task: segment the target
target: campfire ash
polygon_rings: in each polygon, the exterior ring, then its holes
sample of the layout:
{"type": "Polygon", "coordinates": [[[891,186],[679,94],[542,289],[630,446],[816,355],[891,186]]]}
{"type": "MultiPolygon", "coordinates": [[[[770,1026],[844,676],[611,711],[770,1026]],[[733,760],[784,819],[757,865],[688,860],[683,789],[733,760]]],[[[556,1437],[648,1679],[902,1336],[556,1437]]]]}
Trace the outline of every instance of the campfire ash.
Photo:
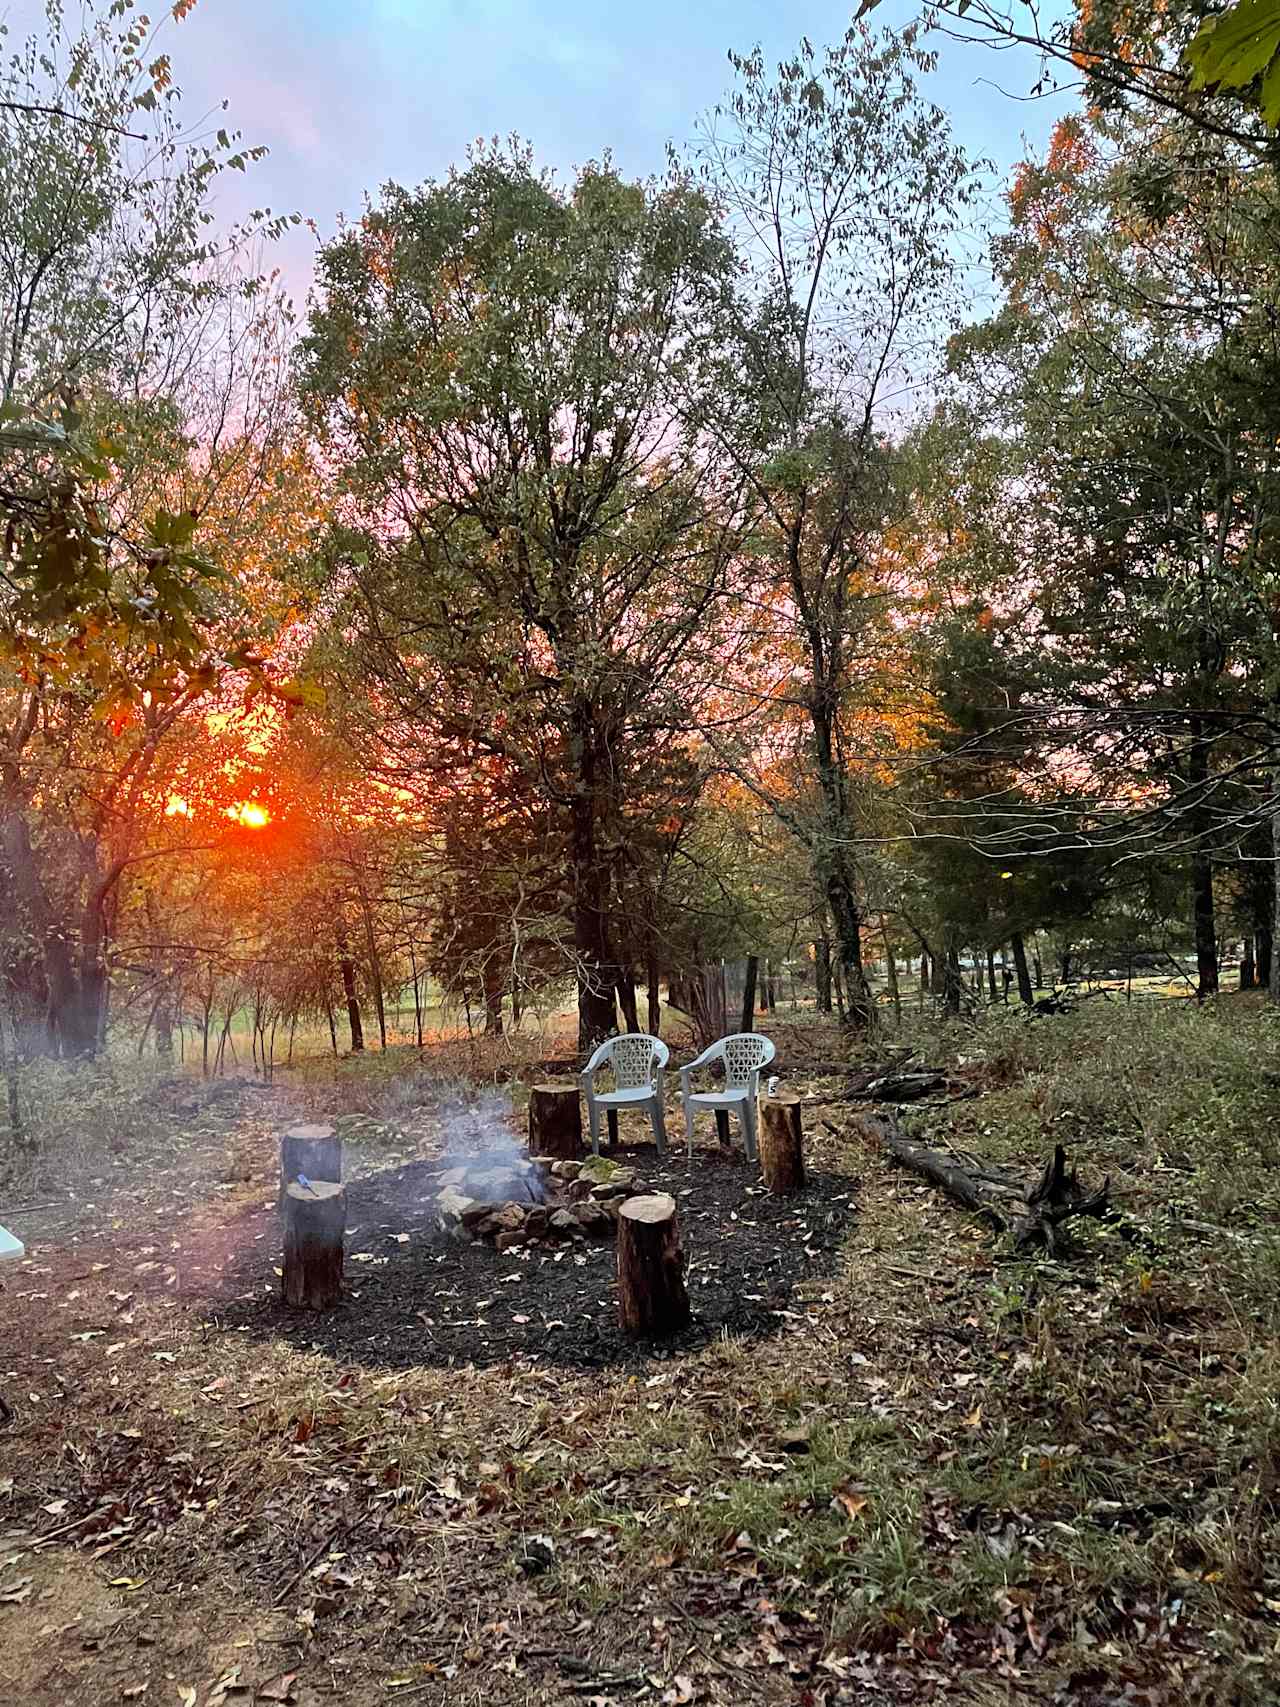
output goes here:
{"type": "Polygon", "coordinates": [[[502,1250],[537,1241],[612,1236],[621,1202],[645,1188],[632,1171],[599,1157],[576,1161],[531,1156],[513,1132],[511,1103],[498,1094],[490,1093],[448,1108],[442,1116],[444,1139],[436,1201],[441,1224],[461,1238],[489,1240],[502,1250]]]}

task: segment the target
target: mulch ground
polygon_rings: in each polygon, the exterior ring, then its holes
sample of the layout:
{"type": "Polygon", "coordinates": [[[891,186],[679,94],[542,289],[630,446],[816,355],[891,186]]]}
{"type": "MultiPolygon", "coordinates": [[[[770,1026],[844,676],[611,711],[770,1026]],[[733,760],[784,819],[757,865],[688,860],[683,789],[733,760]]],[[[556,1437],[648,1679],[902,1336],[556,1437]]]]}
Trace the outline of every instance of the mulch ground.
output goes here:
{"type": "Polygon", "coordinates": [[[700,1150],[660,1162],[651,1146],[637,1145],[616,1152],[653,1189],[671,1192],[679,1204],[693,1321],[686,1331],[661,1345],[636,1345],[618,1327],[615,1246],[613,1238],[517,1248],[500,1254],[485,1243],[461,1243],[438,1227],[434,1202],[438,1165],[429,1159],[355,1179],[348,1188],[347,1290],[340,1308],[324,1314],[291,1310],[280,1301],[279,1242],[273,1205],[244,1215],[222,1283],[225,1300],[209,1312],[212,1326],[318,1350],[342,1361],[385,1368],[542,1364],[586,1369],[647,1362],[695,1349],[725,1332],[752,1339],[786,1330],[795,1296],[830,1273],[855,1205],[857,1180],[846,1174],[814,1173],[803,1193],[788,1199],[771,1198],[741,1154],[700,1150]]]}

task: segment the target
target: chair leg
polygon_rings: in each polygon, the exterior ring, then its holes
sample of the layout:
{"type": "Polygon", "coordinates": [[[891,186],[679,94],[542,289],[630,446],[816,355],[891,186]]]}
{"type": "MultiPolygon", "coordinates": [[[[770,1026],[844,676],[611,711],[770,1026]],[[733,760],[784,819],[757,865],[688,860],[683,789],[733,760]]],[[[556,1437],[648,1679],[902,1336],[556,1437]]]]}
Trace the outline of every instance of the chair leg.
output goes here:
{"type": "Polygon", "coordinates": [[[692,1161],[694,1132],[694,1114],[692,1105],[686,1101],[684,1105],[684,1115],[686,1131],[688,1159],[692,1161]]]}
{"type": "Polygon", "coordinates": [[[619,1144],[618,1113],[617,1108],[609,1107],[606,1111],[608,1134],[608,1143],[611,1151],[616,1150],[619,1144]]]}
{"type": "Polygon", "coordinates": [[[755,1161],[758,1152],[757,1131],[757,1112],[754,1099],[748,1098],[741,1104],[741,1117],[747,1161],[755,1161]]]}
{"type": "Polygon", "coordinates": [[[599,1147],[599,1108],[593,1097],[587,1098],[589,1128],[593,1154],[598,1157],[600,1152],[599,1147]]]}
{"type": "Polygon", "coordinates": [[[665,1157],[666,1151],[666,1137],[664,1123],[663,1111],[659,1100],[655,1097],[648,1105],[650,1119],[654,1134],[656,1147],[660,1157],[665,1157]]]}

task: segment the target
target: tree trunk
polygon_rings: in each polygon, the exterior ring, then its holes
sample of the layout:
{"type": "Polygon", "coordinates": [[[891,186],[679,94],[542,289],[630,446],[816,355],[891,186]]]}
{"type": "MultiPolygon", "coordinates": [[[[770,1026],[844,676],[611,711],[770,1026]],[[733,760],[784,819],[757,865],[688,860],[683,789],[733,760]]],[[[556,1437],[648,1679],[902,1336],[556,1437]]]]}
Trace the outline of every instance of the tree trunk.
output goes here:
{"type": "Polygon", "coordinates": [[[1019,999],[1024,1005],[1033,1006],[1035,1001],[1024,940],[1021,933],[1015,931],[1011,937],[1011,948],[1015,967],[1019,999]]]}
{"type": "Polygon", "coordinates": [[[1243,937],[1241,961],[1239,972],[1239,987],[1242,991],[1254,988],[1257,981],[1253,934],[1243,937]]]}
{"type": "Polygon", "coordinates": [[[339,965],[350,1030],[350,1045],[352,1053],[362,1052],[364,1047],[363,1027],[355,977],[355,970],[344,933],[338,935],[339,965]]]}
{"type": "Polygon", "coordinates": [[[310,1188],[296,1182],[288,1186],[283,1202],[284,1244],[282,1290],[286,1304],[307,1309],[328,1309],[339,1303],[343,1271],[345,1223],[345,1189],[336,1181],[312,1181],[310,1188]]]}
{"type": "Polygon", "coordinates": [[[18,1032],[11,1005],[0,1010],[0,1050],[3,1054],[10,1152],[32,1155],[37,1147],[31,1140],[22,1115],[20,1077],[21,1073],[18,1032]],[[8,1043],[6,1047],[4,1020],[8,1018],[8,1043]]]}
{"type": "Polygon", "coordinates": [[[998,999],[999,994],[997,986],[994,954],[994,950],[989,947],[986,951],[986,963],[989,999],[994,1004],[998,999]]]}
{"type": "Polygon", "coordinates": [[[945,1013],[953,1017],[958,1017],[961,1011],[963,984],[958,947],[952,941],[945,945],[942,961],[942,986],[943,1006],[945,1013]]]}
{"type": "Polygon", "coordinates": [[[930,957],[927,951],[922,951],[920,961],[919,986],[921,992],[925,994],[931,993],[931,982],[930,957]]]}
{"type": "Polygon", "coordinates": [[[1192,857],[1191,866],[1194,913],[1194,927],[1198,978],[1197,997],[1202,1000],[1219,992],[1219,982],[1212,871],[1211,861],[1207,853],[1197,851],[1192,857]]]}
{"type": "Polygon", "coordinates": [[[1043,965],[1037,941],[1033,938],[1032,958],[1034,970],[1034,986],[1036,991],[1042,990],[1044,985],[1043,970],[1043,965]]]}
{"type": "Polygon", "coordinates": [[[570,742],[575,771],[575,789],[570,808],[570,874],[579,1017],[578,1050],[585,1055],[616,1029],[615,991],[618,976],[609,959],[606,934],[606,899],[608,891],[608,870],[598,848],[599,785],[598,749],[600,744],[596,707],[581,699],[571,709],[570,742]]]}
{"type": "Polygon", "coordinates": [[[862,954],[861,930],[862,920],[850,861],[842,855],[833,862],[828,874],[825,891],[835,927],[837,951],[843,974],[847,1007],[846,1022],[851,1029],[872,1034],[877,1028],[878,1017],[875,1002],[866,977],[862,954]]]}
{"type": "Polygon", "coordinates": [[[740,1030],[745,1034],[753,1031],[755,1020],[755,1006],[759,961],[757,956],[749,955],[746,960],[746,968],[740,1030]]]}
{"type": "Polygon", "coordinates": [[[502,988],[502,966],[492,954],[485,959],[482,975],[485,1016],[484,1035],[494,1037],[503,1037],[502,988]]]}
{"type": "Polygon", "coordinates": [[[617,980],[617,998],[626,1030],[633,1033],[640,1032],[636,986],[633,971],[629,968],[619,968],[617,980]]]}
{"type": "Polygon", "coordinates": [[[1255,946],[1257,966],[1257,986],[1270,992],[1273,972],[1272,932],[1269,926],[1255,928],[1255,946]]]}
{"type": "Polygon", "coordinates": [[[659,970],[657,962],[651,959],[647,964],[646,970],[647,986],[647,1017],[649,1034],[656,1037],[660,1036],[661,1016],[661,1008],[659,970]]]}
{"type": "Polygon", "coordinates": [[[385,1051],[387,1046],[387,1033],[384,992],[381,964],[375,937],[371,904],[362,880],[357,876],[356,880],[366,944],[366,950],[378,1024],[381,1050],[385,1051]]]}
{"type": "Polygon", "coordinates": [[[815,944],[815,973],[816,1007],[819,1012],[832,1013],[832,989],[830,943],[826,936],[817,940],[815,944]]]}
{"type": "Polygon", "coordinates": [[[1259,981],[1265,985],[1273,1002],[1280,1004],[1280,956],[1273,955],[1273,946],[1280,928],[1280,807],[1272,817],[1273,853],[1273,904],[1271,921],[1266,929],[1257,931],[1257,952],[1259,967],[1259,981]],[[1264,941],[1265,945],[1265,972],[1264,967],[1264,941]]]}
{"type": "Polygon", "coordinates": [[[582,1117],[578,1086],[547,1083],[531,1087],[528,1118],[529,1148],[531,1155],[550,1156],[567,1160],[577,1159],[583,1153],[582,1117]]]}
{"type": "Polygon", "coordinates": [[[802,1190],[805,1184],[801,1099],[797,1093],[780,1093],[770,1097],[762,1098],[760,1104],[759,1154],[763,1180],[772,1195],[786,1195],[802,1190]]]}
{"type": "Polygon", "coordinates": [[[420,1049],[423,1045],[423,1021],[419,974],[413,941],[411,933],[407,940],[412,982],[415,1020],[415,1033],[417,1045],[420,1049]]]}
{"type": "Polygon", "coordinates": [[[882,918],[882,934],[885,953],[886,979],[889,996],[894,1012],[895,1024],[901,1025],[901,999],[897,966],[886,922],[882,918]]]}
{"type": "Polygon", "coordinates": [[[684,1263],[675,1198],[665,1193],[626,1199],[619,1212],[617,1242],[620,1323],[624,1332],[634,1337],[662,1338],[683,1329],[690,1322],[690,1307],[684,1279],[684,1263]]]}
{"type": "Polygon", "coordinates": [[[26,819],[21,811],[11,806],[4,814],[0,835],[21,918],[40,952],[48,998],[48,1021],[51,1041],[69,1057],[92,1052],[96,1044],[96,1023],[86,1039],[80,1026],[80,992],[74,969],[68,932],[56,917],[39,875],[26,819]]]}

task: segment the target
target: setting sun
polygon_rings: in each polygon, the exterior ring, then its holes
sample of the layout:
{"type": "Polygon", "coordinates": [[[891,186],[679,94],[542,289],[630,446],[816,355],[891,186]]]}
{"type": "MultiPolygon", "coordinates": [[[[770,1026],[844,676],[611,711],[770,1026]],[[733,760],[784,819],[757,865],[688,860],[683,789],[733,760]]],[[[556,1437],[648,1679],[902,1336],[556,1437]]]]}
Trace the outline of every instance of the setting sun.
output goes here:
{"type": "Polygon", "coordinates": [[[165,806],[165,817],[181,816],[191,817],[191,808],[188,802],[182,796],[172,795],[165,806]]]}
{"type": "Polygon", "coordinates": [[[256,802],[246,801],[227,808],[227,815],[243,826],[256,829],[264,827],[270,822],[270,815],[264,806],[256,802]]]}

